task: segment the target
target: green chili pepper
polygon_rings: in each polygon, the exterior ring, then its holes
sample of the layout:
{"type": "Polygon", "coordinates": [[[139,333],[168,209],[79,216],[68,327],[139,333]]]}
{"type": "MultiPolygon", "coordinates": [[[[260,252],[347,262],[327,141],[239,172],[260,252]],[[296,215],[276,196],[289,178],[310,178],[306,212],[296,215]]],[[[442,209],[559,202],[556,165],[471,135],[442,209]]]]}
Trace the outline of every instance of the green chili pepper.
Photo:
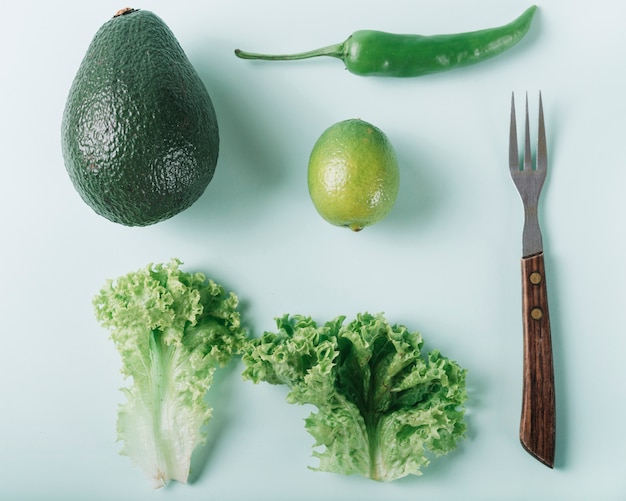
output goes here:
{"type": "Polygon", "coordinates": [[[379,31],[363,30],[354,32],[345,42],[302,53],[283,55],[272,55],[252,53],[237,49],[234,54],[244,59],[275,60],[290,60],[305,59],[320,56],[330,56],[343,60],[348,71],[357,75],[368,76],[414,77],[448,70],[477,63],[500,54],[518,43],[525,35],[529,29],[537,7],[533,5],[513,21],[503,26],[471,32],[429,36],[393,34],[379,31]]]}

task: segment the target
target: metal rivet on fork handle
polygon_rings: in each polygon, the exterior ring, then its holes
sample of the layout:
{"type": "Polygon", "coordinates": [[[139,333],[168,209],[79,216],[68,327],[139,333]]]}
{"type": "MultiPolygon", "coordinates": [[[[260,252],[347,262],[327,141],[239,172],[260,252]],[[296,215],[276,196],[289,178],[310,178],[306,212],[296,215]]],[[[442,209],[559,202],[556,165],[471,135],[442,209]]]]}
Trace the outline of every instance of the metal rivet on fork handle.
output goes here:
{"type": "Polygon", "coordinates": [[[539,320],[543,317],[543,313],[542,309],[538,307],[534,307],[530,312],[531,318],[533,318],[535,320],[539,320]]]}

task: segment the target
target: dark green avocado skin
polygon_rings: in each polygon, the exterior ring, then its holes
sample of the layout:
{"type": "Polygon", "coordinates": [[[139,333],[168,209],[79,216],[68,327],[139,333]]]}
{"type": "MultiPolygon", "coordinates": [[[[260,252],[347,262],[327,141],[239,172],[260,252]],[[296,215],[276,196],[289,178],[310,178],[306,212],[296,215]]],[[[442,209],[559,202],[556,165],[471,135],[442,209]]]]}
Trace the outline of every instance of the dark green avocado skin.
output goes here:
{"type": "Polygon", "coordinates": [[[147,226],[169,218],[191,206],[204,192],[214,173],[219,153],[219,131],[214,108],[207,90],[173,34],[163,21],[150,11],[131,10],[109,20],[96,33],[79,68],[70,90],[62,122],[62,148],[66,169],[75,188],[86,203],[97,213],[111,221],[128,226],[147,226]]]}

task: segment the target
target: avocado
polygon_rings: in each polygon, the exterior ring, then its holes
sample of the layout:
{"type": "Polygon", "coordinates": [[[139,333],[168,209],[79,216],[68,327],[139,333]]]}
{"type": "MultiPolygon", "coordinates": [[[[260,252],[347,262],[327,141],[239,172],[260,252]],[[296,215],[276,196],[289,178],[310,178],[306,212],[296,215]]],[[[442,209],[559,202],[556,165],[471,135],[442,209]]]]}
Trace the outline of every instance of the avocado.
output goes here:
{"type": "Polygon", "coordinates": [[[98,214],[116,223],[128,226],[147,226],[169,218],[191,206],[204,192],[213,177],[219,153],[219,131],[214,107],[206,88],[170,29],[156,14],[145,10],[123,9],[97,31],[81,63],[70,89],[62,121],[62,148],[66,169],[75,188],[85,202],[98,214]]]}

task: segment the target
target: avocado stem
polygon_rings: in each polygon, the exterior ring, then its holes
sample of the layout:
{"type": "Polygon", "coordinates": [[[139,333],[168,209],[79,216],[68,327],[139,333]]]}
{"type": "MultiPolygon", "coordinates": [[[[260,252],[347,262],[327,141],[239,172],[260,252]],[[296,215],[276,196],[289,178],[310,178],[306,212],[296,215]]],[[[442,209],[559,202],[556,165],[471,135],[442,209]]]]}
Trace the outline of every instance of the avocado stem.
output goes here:
{"type": "Polygon", "coordinates": [[[128,14],[135,11],[136,9],[128,7],[121,9],[116,12],[113,17],[118,17],[123,15],[128,14]]]}
{"type": "Polygon", "coordinates": [[[262,54],[249,52],[238,49],[235,50],[235,55],[240,58],[244,59],[265,60],[295,60],[306,59],[321,56],[329,56],[342,59],[344,43],[340,43],[313,50],[299,53],[278,55],[262,54]]]}

